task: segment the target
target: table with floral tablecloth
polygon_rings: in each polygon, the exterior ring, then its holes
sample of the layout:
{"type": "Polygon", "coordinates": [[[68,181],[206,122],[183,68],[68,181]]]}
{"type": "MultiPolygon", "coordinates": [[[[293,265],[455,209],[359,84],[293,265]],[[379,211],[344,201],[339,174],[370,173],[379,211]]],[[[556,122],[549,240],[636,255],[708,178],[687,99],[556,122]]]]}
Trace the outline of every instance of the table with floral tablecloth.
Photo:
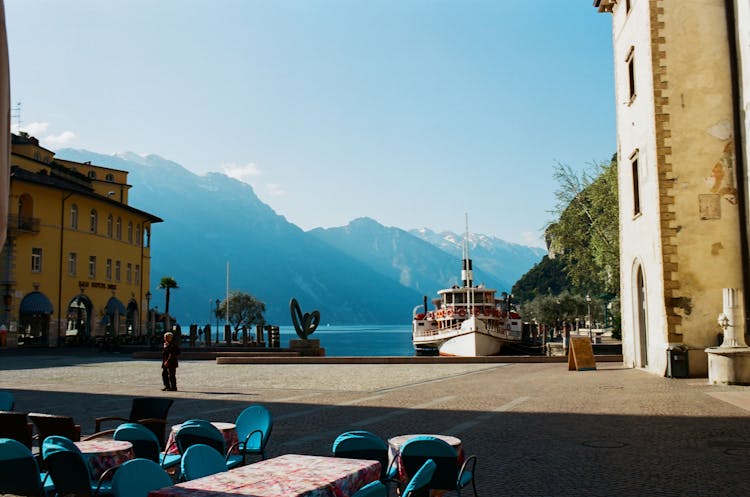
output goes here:
{"type": "Polygon", "coordinates": [[[74,443],[88,460],[93,480],[98,480],[105,471],[116,466],[118,466],[131,459],[135,458],[132,443],[127,441],[121,441],[103,438],[89,440],[76,442],[74,443]]]}
{"type": "Polygon", "coordinates": [[[380,476],[380,465],[379,461],[304,455],[288,454],[209,476],[182,483],[150,492],[148,497],[179,497],[188,495],[198,497],[242,496],[263,497],[348,497],[366,484],[378,480],[380,476]]]}
{"type": "MultiPolygon", "coordinates": [[[[231,453],[234,454],[239,454],[239,447],[236,445],[238,441],[238,436],[235,424],[226,422],[211,422],[211,424],[217,428],[221,432],[224,437],[226,450],[233,446],[231,453]]],[[[175,438],[177,432],[182,424],[172,425],[166,445],[166,454],[179,454],[179,452],[175,438]]]]}

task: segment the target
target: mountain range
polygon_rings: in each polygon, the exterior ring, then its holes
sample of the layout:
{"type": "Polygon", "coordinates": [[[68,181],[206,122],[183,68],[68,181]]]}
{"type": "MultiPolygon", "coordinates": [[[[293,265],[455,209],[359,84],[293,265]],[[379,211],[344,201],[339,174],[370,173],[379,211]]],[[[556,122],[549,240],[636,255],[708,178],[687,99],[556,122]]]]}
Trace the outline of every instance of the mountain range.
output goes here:
{"type": "MultiPolygon", "coordinates": [[[[319,309],[322,323],[341,324],[408,324],[411,320],[411,310],[422,302],[423,294],[432,298],[440,288],[459,283],[463,236],[448,232],[437,233],[424,229],[408,231],[383,225],[370,218],[355,219],[343,227],[304,231],[288,221],[259,199],[249,185],[219,173],[196,175],[177,163],[155,155],[142,156],[132,153],[106,155],[84,150],[64,149],[57,152],[57,157],[129,171],[129,205],[161,217],[165,222],[153,225],[151,237],[151,279],[152,305],[163,305],[163,292],[156,287],[163,276],[173,276],[180,287],[171,293],[170,312],[181,324],[214,322],[215,301],[225,297],[227,264],[229,268],[230,289],[249,293],[266,303],[266,322],[284,325],[290,324],[289,301],[293,297],[298,300],[304,313],[319,309]]],[[[471,235],[469,244],[474,266],[474,282],[509,292],[512,284],[547,253],[542,249],[513,244],[486,235],[471,235]]]]}

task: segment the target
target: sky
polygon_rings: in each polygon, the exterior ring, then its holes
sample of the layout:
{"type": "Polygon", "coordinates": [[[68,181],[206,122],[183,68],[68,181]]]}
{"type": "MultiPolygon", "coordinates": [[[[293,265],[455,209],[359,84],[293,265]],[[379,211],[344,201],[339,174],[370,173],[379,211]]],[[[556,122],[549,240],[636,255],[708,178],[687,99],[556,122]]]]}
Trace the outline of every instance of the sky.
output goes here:
{"type": "Polygon", "coordinates": [[[128,151],[165,157],[198,174],[222,172],[250,184],[261,200],[302,229],[340,226],[365,215],[387,226],[463,232],[467,213],[470,230],[524,245],[542,246],[543,227],[554,219],[555,189],[553,169],[559,162],[580,170],[610,159],[616,148],[611,18],[593,7],[590,0],[161,0],[5,0],[13,107],[13,129],[26,130],[51,150],[69,147],[109,154],[128,151]]]}

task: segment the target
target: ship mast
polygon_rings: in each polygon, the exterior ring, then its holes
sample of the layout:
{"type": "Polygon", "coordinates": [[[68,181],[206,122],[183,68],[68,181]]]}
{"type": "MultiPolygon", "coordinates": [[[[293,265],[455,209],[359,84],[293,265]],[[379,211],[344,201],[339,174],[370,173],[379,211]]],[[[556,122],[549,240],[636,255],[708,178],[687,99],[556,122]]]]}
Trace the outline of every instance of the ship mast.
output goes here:
{"type": "Polygon", "coordinates": [[[468,309],[469,315],[474,315],[474,302],[473,279],[472,262],[469,253],[469,238],[468,213],[465,213],[465,234],[463,251],[462,274],[463,286],[469,288],[469,292],[467,293],[468,299],[468,309]]]}

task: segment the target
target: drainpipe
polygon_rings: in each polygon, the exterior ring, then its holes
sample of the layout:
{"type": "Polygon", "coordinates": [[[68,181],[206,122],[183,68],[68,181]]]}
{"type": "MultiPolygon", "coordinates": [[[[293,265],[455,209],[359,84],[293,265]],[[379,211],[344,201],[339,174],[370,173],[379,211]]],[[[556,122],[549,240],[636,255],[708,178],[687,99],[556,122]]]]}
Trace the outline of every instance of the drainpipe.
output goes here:
{"type": "Polygon", "coordinates": [[[747,166],[744,151],[745,140],[743,123],[742,94],[740,82],[740,63],[738,45],[737,20],[735,6],[735,0],[725,0],[725,9],[727,26],[731,84],[733,109],[735,161],[737,184],[737,195],[739,211],[739,225],[741,256],[741,264],[744,307],[745,332],[746,336],[749,330],[748,321],[750,312],[750,290],[748,286],[750,282],[750,250],[748,246],[748,229],[747,166]]]}

